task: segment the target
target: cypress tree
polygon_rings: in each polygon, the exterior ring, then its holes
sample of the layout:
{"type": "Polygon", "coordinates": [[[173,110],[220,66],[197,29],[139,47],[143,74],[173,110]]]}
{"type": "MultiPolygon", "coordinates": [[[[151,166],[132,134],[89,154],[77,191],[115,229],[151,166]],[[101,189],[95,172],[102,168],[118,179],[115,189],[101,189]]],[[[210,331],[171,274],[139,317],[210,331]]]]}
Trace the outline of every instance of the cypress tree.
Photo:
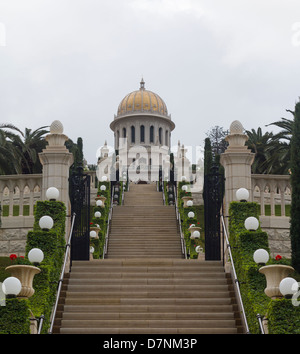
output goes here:
{"type": "Polygon", "coordinates": [[[291,212],[290,227],[290,231],[292,254],[292,265],[296,271],[300,272],[300,102],[298,102],[295,107],[294,123],[293,125],[291,143],[291,183],[292,193],[291,212]]]}
{"type": "Polygon", "coordinates": [[[210,173],[210,170],[212,165],[213,159],[211,142],[210,138],[206,138],[205,140],[204,153],[204,175],[206,175],[210,173]]]}

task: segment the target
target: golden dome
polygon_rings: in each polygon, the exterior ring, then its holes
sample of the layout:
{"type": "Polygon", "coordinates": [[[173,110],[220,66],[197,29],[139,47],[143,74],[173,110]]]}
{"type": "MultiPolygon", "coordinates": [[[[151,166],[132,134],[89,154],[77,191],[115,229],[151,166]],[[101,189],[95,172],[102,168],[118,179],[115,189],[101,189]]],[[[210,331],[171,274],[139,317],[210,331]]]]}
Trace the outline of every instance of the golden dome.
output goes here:
{"type": "Polygon", "coordinates": [[[143,78],[140,83],[140,89],[132,92],[125,96],[119,105],[116,118],[119,118],[120,116],[138,113],[149,113],[164,116],[169,118],[167,108],[165,103],[159,95],[150,91],[145,89],[145,83],[143,78]]]}

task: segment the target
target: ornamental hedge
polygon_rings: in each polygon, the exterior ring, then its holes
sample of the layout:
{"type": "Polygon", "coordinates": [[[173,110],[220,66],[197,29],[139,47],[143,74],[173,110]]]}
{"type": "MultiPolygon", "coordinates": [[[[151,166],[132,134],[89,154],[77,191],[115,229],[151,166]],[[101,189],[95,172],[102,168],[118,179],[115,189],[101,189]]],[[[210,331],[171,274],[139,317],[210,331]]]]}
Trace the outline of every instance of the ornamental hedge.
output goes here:
{"type": "Polygon", "coordinates": [[[0,316],[0,333],[14,333],[21,334],[30,332],[30,323],[29,321],[30,313],[37,318],[43,314],[45,317],[42,333],[47,333],[50,323],[50,319],[52,308],[55,302],[57,287],[63,261],[65,250],[65,232],[66,210],[65,206],[62,202],[54,201],[38,201],[35,206],[34,214],[35,218],[34,226],[32,231],[28,232],[26,246],[24,263],[29,265],[28,256],[28,252],[33,248],[40,248],[44,253],[44,259],[39,266],[41,272],[34,277],[33,286],[35,292],[33,296],[26,300],[12,299],[6,299],[6,306],[1,307],[0,316]],[[48,215],[52,217],[54,221],[54,225],[52,229],[48,231],[41,230],[39,226],[39,219],[44,215],[48,215]]]}
{"type": "Polygon", "coordinates": [[[269,253],[268,235],[259,228],[257,231],[247,231],[244,226],[244,222],[247,217],[252,216],[259,218],[258,214],[259,208],[258,203],[231,202],[229,212],[229,223],[230,243],[235,267],[245,310],[250,333],[260,333],[256,314],[266,315],[267,310],[270,299],[265,295],[264,290],[266,286],[265,276],[258,272],[259,268],[253,259],[253,253],[260,248],[266,249],[269,253]]]}
{"type": "MultiPolygon", "coordinates": [[[[265,295],[264,290],[266,286],[266,280],[264,275],[259,272],[259,266],[253,261],[253,252],[259,248],[266,249],[269,253],[268,235],[259,228],[256,232],[248,231],[244,228],[244,221],[247,217],[252,216],[259,218],[259,208],[258,204],[254,203],[232,202],[230,205],[229,216],[230,243],[244,306],[246,314],[250,332],[255,334],[260,332],[256,315],[260,314],[266,317],[268,321],[268,330],[270,334],[300,334],[300,306],[294,306],[293,302],[289,299],[271,299],[265,295]]],[[[279,257],[270,258],[267,264],[283,264],[290,265],[291,260],[279,257]]],[[[299,274],[296,273],[291,276],[299,279],[299,274]]]]}

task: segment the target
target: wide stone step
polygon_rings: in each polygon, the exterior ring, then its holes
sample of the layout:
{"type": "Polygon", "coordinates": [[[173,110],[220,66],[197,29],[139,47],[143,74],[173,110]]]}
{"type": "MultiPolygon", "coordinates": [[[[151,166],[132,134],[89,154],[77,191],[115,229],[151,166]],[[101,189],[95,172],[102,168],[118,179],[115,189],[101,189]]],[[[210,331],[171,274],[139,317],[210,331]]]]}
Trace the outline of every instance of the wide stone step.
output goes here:
{"type": "MultiPolygon", "coordinates": [[[[142,273],[142,277],[139,273],[134,273],[136,276],[126,277],[122,274],[118,277],[114,272],[114,280],[110,277],[104,277],[104,276],[97,278],[93,276],[88,277],[85,273],[80,273],[80,277],[73,277],[69,282],[69,286],[74,285],[81,285],[79,286],[92,285],[113,284],[124,285],[122,284],[143,285],[179,285],[183,286],[190,285],[208,285],[210,289],[215,287],[216,282],[216,278],[210,278],[206,279],[198,278],[193,278],[189,279],[176,277],[177,278],[167,278],[167,276],[159,278],[157,277],[149,277],[147,273],[142,273]]],[[[218,286],[223,285],[227,285],[227,281],[225,278],[217,279],[218,286]]]]}
{"type": "Polygon", "coordinates": [[[185,320],[181,319],[163,320],[164,319],[156,320],[120,320],[122,319],[114,320],[79,320],[66,320],[62,319],[62,326],[68,328],[72,327],[73,328],[100,328],[126,328],[130,327],[141,328],[191,328],[224,328],[222,327],[231,328],[235,328],[235,320],[231,319],[225,320],[211,320],[207,319],[201,320],[185,320]]]}
{"type": "Polygon", "coordinates": [[[63,315],[63,320],[76,320],[78,321],[90,319],[91,320],[119,320],[132,320],[130,319],[139,320],[146,320],[144,319],[153,320],[161,319],[166,320],[176,320],[180,319],[187,320],[206,320],[204,319],[213,320],[234,320],[234,315],[232,311],[224,312],[167,312],[163,309],[159,312],[117,312],[95,312],[91,313],[87,312],[68,312],[66,311],[63,315]]]}
{"type": "MultiPolygon", "coordinates": [[[[141,298],[127,298],[113,297],[109,298],[99,297],[93,297],[91,302],[91,297],[74,297],[70,298],[67,296],[65,300],[65,305],[122,305],[182,305],[186,304],[187,300],[186,298],[175,298],[171,297],[167,298],[149,298],[145,297],[141,298]]],[[[213,297],[215,298],[207,297],[196,297],[191,300],[195,306],[202,305],[232,305],[230,297],[223,298],[213,297]]]]}
{"type": "Polygon", "coordinates": [[[234,305],[215,304],[209,305],[208,304],[202,305],[198,304],[196,310],[194,304],[185,303],[182,305],[177,304],[175,305],[164,304],[150,305],[141,304],[139,305],[120,305],[116,304],[112,305],[93,305],[89,304],[83,305],[65,305],[65,313],[83,313],[88,315],[88,316],[94,313],[106,313],[104,312],[113,313],[137,313],[141,312],[150,314],[151,313],[160,313],[164,312],[171,313],[177,313],[192,314],[196,312],[204,314],[225,313],[233,313],[233,310],[238,306],[234,305]]]}
{"type": "Polygon", "coordinates": [[[106,328],[108,327],[100,328],[91,328],[80,327],[76,328],[62,328],[61,331],[62,334],[110,334],[108,335],[117,334],[164,334],[225,334],[236,334],[238,329],[233,327],[231,328],[197,328],[191,327],[181,328],[153,328],[147,327],[143,328],[139,327],[115,328],[106,328]]]}
{"type": "Polygon", "coordinates": [[[192,284],[220,284],[227,283],[228,281],[223,274],[210,272],[211,273],[187,272],[170,273],[154,272],[111,272],[111,271],[99,273],[94,273],[82,272],[76,271],[78,272],[73,273],[69,281],[70,284],[76,281],[88,282],[92,281],[97,282],[118,282],[127,281],[140,283],[141,282],[145,282],[149,283],[153,282],[162,283],[176,283],[183,284],[187,283],[192,284]]]}

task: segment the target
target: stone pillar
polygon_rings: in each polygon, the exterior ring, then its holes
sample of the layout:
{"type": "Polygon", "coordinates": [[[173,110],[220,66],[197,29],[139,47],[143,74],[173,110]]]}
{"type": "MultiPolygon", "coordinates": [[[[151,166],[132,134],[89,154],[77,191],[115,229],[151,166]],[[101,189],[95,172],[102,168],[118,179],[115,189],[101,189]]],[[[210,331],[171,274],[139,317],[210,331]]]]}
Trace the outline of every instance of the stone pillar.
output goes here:
{"type": "Polygon", "coordinates": [[[220,161],[225,170],[225,215],[228,215],[229,209],[229,205],[232,201],[236,201],[236,191],[240,188],[246,188],[249,192],[251,199],[252,197],[251,188],[252,190],[251,179],[251,166],[254,160],[255,154],[250,151],[245,144],[249,137],[244,132],[242,124],[237,120],[232,122],[230,129],[230,134],[226,138],[226,140],[229,144],[226,151],[221,155],[220,161]]]}
{"type": "Polygon", "coordinates": [[[50,133],[45,138],[48,144],[44,150],[38,155],[43,166],[43,176],[41,196],[42,200],[46,200],[46,190],[50,187],[56,187],[60,193],[59,200],[65,203],[68,216],[70,212],[69,189],[69,169],[73,161],[73,154],[66,148],[65,143],[68,138],[67,136],[63,134],[63,124],[59,121],[55,120],[50,127],[50,133]]]}

